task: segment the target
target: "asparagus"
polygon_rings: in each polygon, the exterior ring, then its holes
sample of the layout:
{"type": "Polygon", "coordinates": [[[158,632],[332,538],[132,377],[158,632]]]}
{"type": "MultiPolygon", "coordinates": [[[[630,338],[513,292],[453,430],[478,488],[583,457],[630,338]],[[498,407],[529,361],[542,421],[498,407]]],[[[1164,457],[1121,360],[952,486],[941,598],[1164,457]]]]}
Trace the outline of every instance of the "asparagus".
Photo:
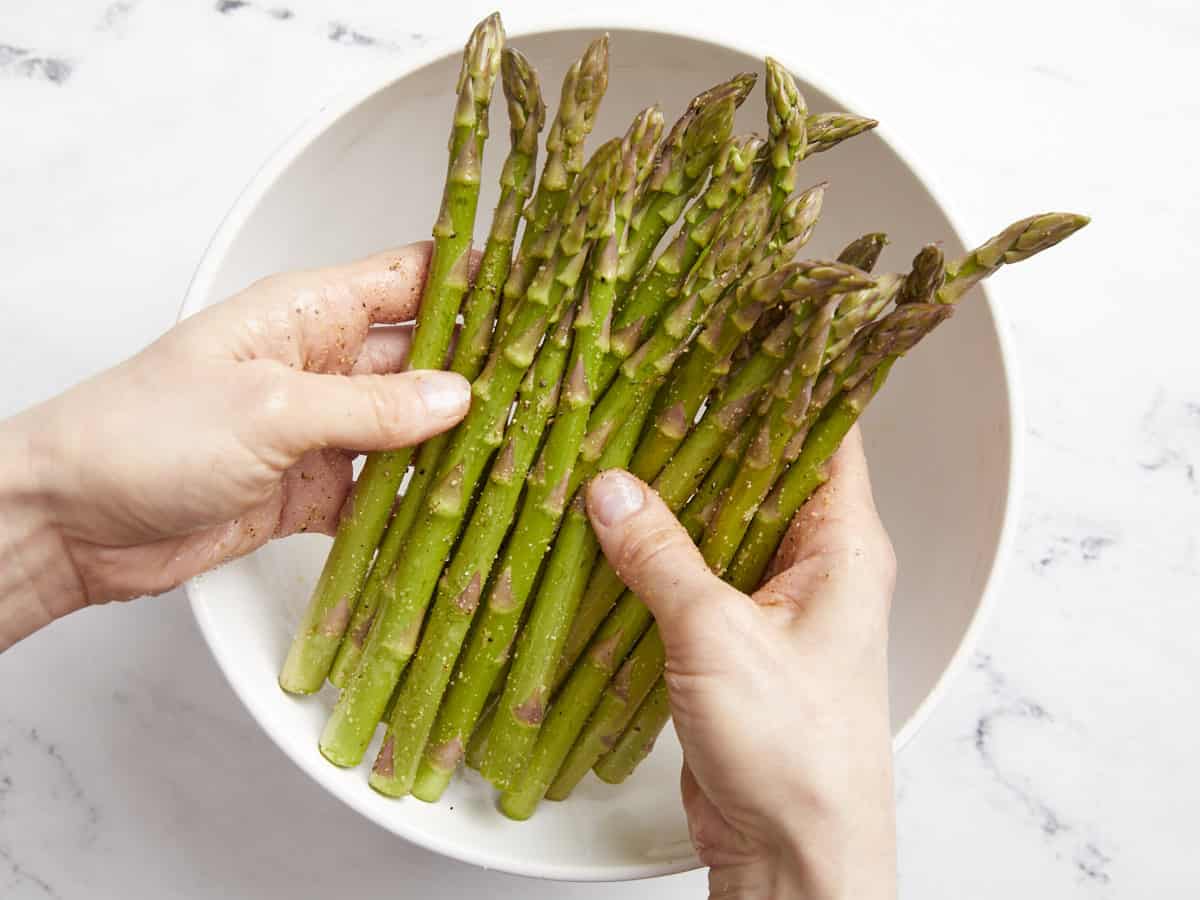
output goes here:
{"type": "Polygon", "coordinates": [[[608,750],[612,749],[651,690],[659,680],[665,664],[665,650],[656,625],[651,625],[608,685],[600,702],[582,734],[571,749],[546,794],[549,800],[564,800],[588,771],[608,750]]]}
{"type": "Polygon", "coordinates": [[[385,588],[385,603],[372,628],[360,664],[342,692],[320,739],[321,752],[339,766],[358,764],[390,694],[413,653],[437,577],[466,516],[467,507],[489,458],[500,444],[512,401],[548,326],[559,318],[565,301],[579,278],[591,244],[589,239],[611,206],[614,154],[601,148],[592,178],[579,177],[563,217],[555,258],[543,266],[514,312],[513,320],[473,385],[474,400],[466,418],[456,429],[419,516],[420,540],[406,541],[385,588]]]}
{"type": "MultiPolygon", "coordinates": [[[[501,77],[509,112],[511,149],[500,176],[501,192],[475,281],[463,306],[464,324],[455,348],[451,369],[472,381],[480,372],[490,347],[500,292],[507,277],[522,206],[532,191],[539,135],[544,123],[545,109],[536,72],[519,50],[506,47],[501,55],[501,77]]],[[[382,586],[418,513],[438,461],[449,440],[448,432],[426,441],[419,450],[407,491],[387,528],[347,632],[330,673],[330,682],[343,687],[358,664],[369,628],[378,608],[382,586]]]]}
{"type": "Polygon", "coordinates": [[[843,249],[837,258],[838,262],[854,266],[867,272],[873,270],[884,248],[888,242],[886,234],[879,232],[874,232],[865,234],[854,240],[843,249]]]}
{"type": "Polygon", "coordinates": [[[772,170],[772,208],[776,212],[782,208],[794,189],[796,165],[807,153],[807,105],[791,73],[774,59],[768,57],[765,62],[767,76],[766,85],[768,126],[772,139],[770,147],[770,163],[772,170]]]}
{"type": "MultiPolygon", "coordinates": [[[[823,480],[824,466],[840,444],[841,439],[884,381],[895,359],[894,355],[880,363],[871,377],[862,377],[857,387],[848,390],[839,397],[813,429],[800,456],[776,486],[755,517],[729,571],[729,575],[757,584],[796,511],[823,480]]],[[[946,266],[945,282],[935,293],[935,302],[951,306],[959,301],[969,288],[1007,263],[1024,260],[1060,242],[1088,223],[1088,217],[1067,213],[1047,213],[1018,221],[964,257],[946,266]]]]}
{"type": "MultiPolygon", "coordinates": [[[[619,195],[611,199],[605,224],[597,234],[592,255],[589,283],[574,323],[576,331],[566,380],[559,396],[558,410],[514,531],[522,539],[510,544],[499,570],[508,574],[514,603],[521,605],[536,576],[545,545],[549,542],[566,501],[567,484],[587,420],[593,383],[600,360],[606,351],[620,238],[616,230],[616,209],[644,178],[662,127],[661,114],[653,106],[637,116],[621,144],[621,168],[614,176],[619,195]]],[[[454,583],[439,616],[437,607],[423,638],[416,671],[410,672],[386,741],[370,783],[379,791],[399,797],[409,791],[453,664],[479,600],[479,590],[487,574],[483,565],[473,566],[470,580],[454,583]],[[470,591],[471,603],[461,603],[462,591],[470,591]]],[[[505,520],[495,521],[490,549],[497,548],[505,520]]],[[[480,547],[472,545],[463,551],[490,564],[490,557],[479,557],[480,547]]]]}
{"type": "Polygon", "coordinates": [[[896,299],[897,304],[930,302],[945,281],[945,260],[941,248],[934,243],[922,248],[914,258],[911,270],[896,299]]]}
{"type": "Polygon", "coordinates": [[[560,102],[546,139],[547,156],[535,196],[526,214],[527,223],[512,272],[504,286],[499,322],[507,323],[516,304],[523,296],[538,268],[552,253],[553,245],[546,241],[546,236],[566,204],[573,182],[583,166],[583,143],[593,127],[597,111],[607,89],[609,38],[605,34],[590,43],[581,58],[572,63],[563,81],[560,102]]]}
{"type": "Polygon", "coordinates": [[[845,113],[836,112],[811,115],[806,119],[806,134],[807,142],[804,154],[810,155],[827,151],[843,141],[873,129],[879,124],[876,120],[845,113]]]}
{"type": "MultiPolygon", "coordinates": [[[[463,756],[463,750],[475,729],[489,697],[509,658],[523,610],[512,601],[511,576],[502,567],[487,598],[486,605],[469,638],[426,747],[413,788],[414,795],[426,801],[437,800],[463,756]]],[[[605,456],[618,461],[622,455],[631,453],[641,428],[636,411],[610,444],[605,456]]],[[[650,400],[646,399],[643,406],[648,411],[650,400]]]]}
{"type": "Polygon", "coordinates": [[[668,691],[665,681],[660,678],[636,712],[626,731],[621,735],[615,746],[596,763],[594,770],[598,777],[610,784],[622,784],[652,750],[658,735],[669,720],[670,710],[668,691]]]}
{"type": "MultiPolygon", "coordinates": [[[[449,161],[441,209],[433,229],[434,247],[409,360],[409,369],[440,368],[444,363],[459,306],[467,289],[471,241],[478,199],[483,144],[488,134],[487,115],[504,39],[499,14],[493,14],[476,26],[466,46],[457,85],[457,101],[449,149],[449,161]]],[[[309,694],[319,689],[328,674],[350,619],[374,552],[385,529],[398,490],[411,457],[411,448],[369,454],[355,487],[305,615],[287,655],[279,679],[280,686],[289,693],[309,694]]]]}

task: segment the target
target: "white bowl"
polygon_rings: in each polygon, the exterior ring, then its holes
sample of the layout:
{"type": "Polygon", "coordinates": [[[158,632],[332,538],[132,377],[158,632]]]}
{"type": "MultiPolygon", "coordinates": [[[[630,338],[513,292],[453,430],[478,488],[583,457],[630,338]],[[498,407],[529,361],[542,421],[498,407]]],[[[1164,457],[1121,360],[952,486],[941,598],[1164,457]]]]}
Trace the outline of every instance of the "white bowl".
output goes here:
{"type": "MultiPolygon", "coordinates": [[[[529,823],[513,824],[494,810],[491,791],[473,773],[457,781],[438,805],[387,799],[369,790],[365,770],[334,769],[317,752],[317,739],[333,696],[296,699],[279,691],[275,679],[293,628],[322,564],[328,538],[292,537],[193,581],[188,589],[196,619],[224,673],[249,710],[280,748],[320,785],[387,830],[441,854],[506,872],[554,879],[618,880],[666,874],[696,867],[678,795],[679,746],[669,733],[628,784],[614,788],[589,777],[566,803],[545,803],[529,823]]],[[[985,297],[974,296],[949,323],[901,364],[866,419],[865,432],[879,504],[896,546],[901,566],[892,623],[892,710],[898,748],[911,738],[966,657],[1010,530],[1017,433],[1002,332],[985,297]]],[[[344,260],[427,235],[439,201],[457,53],[413,61],[388,83],[328,105],[263,168],[229,213],[203,259],[184,304],[184,316],[223,298],[265,273],[344,260]]],[[[824,214],[810,253],[826,256],[864,230],[886,230],[893,240],[880,268],[903,268],[921,243],[940,238],[950,254],[963,248],[940,204],[926,185],[885,141],[872,133],[804,163],[802,183],[830,180],[824,214]]],[[[676,35],[618,30],[612,33],[612,79],[594,134],[617,135],[634,112],[651,99],[661,102],[669,121],[695,92],[738,71],[761,71],[761,59],[731,48],[676,35]]],[[[594,32],[563,30],[509,38],[538,65],[547,94],[555,96],[563,71],[594,32]]],[[[506,143],[503,104],[497,102],[487,154],[479,239],[496,198],[495,180],[506,143]]],[[[739,130],[763,130],[764,106],[760,87],[740,113],[739,130]]],[[[810,80],[804,89],[813,110],[848,109],[810,80]]]]}

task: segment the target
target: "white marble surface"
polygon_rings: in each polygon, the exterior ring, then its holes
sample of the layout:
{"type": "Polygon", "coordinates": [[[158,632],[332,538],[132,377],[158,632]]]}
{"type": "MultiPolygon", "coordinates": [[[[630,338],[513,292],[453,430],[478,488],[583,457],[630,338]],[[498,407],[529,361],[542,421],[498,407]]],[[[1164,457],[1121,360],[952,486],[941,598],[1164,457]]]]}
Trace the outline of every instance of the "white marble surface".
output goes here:
{"type": "MultiPolygon", "coordinates": [[[[1200,222],[1196,144],[1200,139],[1200,9],[1187,0],[973,3],[861,0],[811,6],[742,1],[727,27],[706,9],[707,26],[767,51],[803,38],[811,71],[881,120],[952,198],[967,236],[983,238],[995,224],[1044,206],[1083,210],[1096,218],[1063,262],[1005,273],[1041,298],[1008,310],[1022,373],[1027,461],[1017,544],[974,663],[898,761],[903,898],[1195,896],[1200,672],[1200,372],[1195,339],[1200,313],[1190,281],[1200,222]]],[[[0,415],[18,410],[123,357],[171,325],[189,276],[219,218],[256,167],[324,95],[389,71],[412,48],[461,36],[486,5],[316,0],[70,0],[3,0],[0,20],[0,415]]],[[[17,898],[598,897],[702,897],[701,873],[633,885],[554,886],[494,875],[438,859],[384,834],[309,784],[260,733],[221,679],[179,594],[79,615],[40,634],[0,658],[0,896],[17,898]]],[[[703,2],[607,3],[614,21],[694,21],[703,2]]],[[[514,1],[504,9],[511,31],[544,21],[570,22],[570,13],[514,1]]]]}

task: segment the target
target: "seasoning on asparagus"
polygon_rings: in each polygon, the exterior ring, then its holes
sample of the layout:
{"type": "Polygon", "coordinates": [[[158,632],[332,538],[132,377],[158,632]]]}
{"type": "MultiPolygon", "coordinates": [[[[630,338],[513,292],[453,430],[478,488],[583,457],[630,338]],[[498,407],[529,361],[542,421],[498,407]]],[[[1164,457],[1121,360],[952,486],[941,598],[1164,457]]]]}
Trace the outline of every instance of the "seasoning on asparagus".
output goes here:
{"type": "Polygon", "coordinates": [[[390,694],[414,652],[430,597],[444,562],[463,523],[471,497],[490,458],[501,442],[513,399],[547,329],[560,318],[565,299],[572,295],[590,248],[590,240],[611,203],[615,152],[604,154],[593,179],[579,177],[562,219],[556,256],[542,267],[514,312],[513,319],[473,386],[473,402],[467,416],[455,431],[417,521],[421,540],[406,541],[386,586],[385,602],[369,635],[360,664],[342,692],[321,737],[320,750],[333,763],[345,766],[359,763],[390,694]]]}
{"type": "Polygon", "coordinates": [[[510,276],[504,284],[502,302],[498,321],[503,328],[541,264],[553,254],[553,242],[546,239],[548,232],[560,216],[569,196],[574,180],[584,165],[583,144],[593,128],[596,115],[607,88],[609,44],[608,34],[590,42],[581,58],[573,62],[564,78],[559,105],[546,139],[546,159],[534,198],[525,213],[526,226],[510,276]]]}
{"type": "MultiPolygon", "coordinates": [[[[457,88],[458,97],[449,147],[449,162],[441,208],[433,229],[434,245],[408,365],[410,369],[440,368],[444,363],[459,306],[467,289],[471,243],[479,192],[483,145],[488,133],[488,108],[505,38],[498,13],[477,25],[465,47],[457,88]]],[[[353,490],[326,563],[280,673],[279,684],[286,692],[303,694],[315,692],[324,683],[349,623],[375,549],[383,533],[412,453],[411,448],[370,453],[353,490]]]]}
{"type": "MultiPolygon", "coordinates": [[[[479,375],[490,349],[501,289],[507,277],[522,206],[532,193],[539,134],[544,123],[545,109],[536,72],[519,50],[507,47],[502,52],[501,78],[509,112],[511,148],[500,177],[501,192],[476,278],[463,306],[463,323],[450,368],[471,381],[479,375]]],[[[419,450],[407,490],[387,528],[348,629],[330,673],[330,682],[339,687],[344,686],[359,662],[365,641],[382,595],[382,588],[422,503],[440,457],[451,437],[447,432],[427,440],[419,450]]]]}
{"type": "MultiPolygon", "coordinates": [[[[587,284],[574,322],[575,334],[565,380],[559,394],[558,411],[546,441],[514,530],[521,540],[510,543],[499,570],[516,603],[531,589],[543,554],[567,500],[566,490],[590,409],[593,384],[600,361],[606,352],[620,240],[616,211],[626,194],[632,194],[645,176],[662,128],[662,116],[653,106],[637,116],[620,145],[620,167],[613,175],[615,186],[605,222],[595,234],[587,284]]],[[[462,590],[471,592],[470,604],[451,599],[437,609],[422,639],[417,668],[406,679],[398,714],[391,721],[388,737],[370,783],[383,793],[399,796],[409,792],[453,664],[479,600],[479,590],[487,574],[480,565],[462,590]]],[[[472,545],[463,551],[475,557],[479,548],[472,545]]]]}

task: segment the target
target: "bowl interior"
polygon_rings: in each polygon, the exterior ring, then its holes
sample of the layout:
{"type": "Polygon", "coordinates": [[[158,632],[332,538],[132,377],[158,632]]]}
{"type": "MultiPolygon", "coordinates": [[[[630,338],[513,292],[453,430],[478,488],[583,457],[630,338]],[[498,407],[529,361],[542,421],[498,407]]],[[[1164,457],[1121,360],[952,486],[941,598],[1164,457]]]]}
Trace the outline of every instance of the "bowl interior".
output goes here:
{"type": "MultiPolygon", "coordinates": [[[[383,799],[368,788],[364,770],[341,771],[326,764],[315,747],[332,695],[297,700],[281,693],[274,681],[294,624],[320,569],[329,539],[304,535],[276,543],[195,581],[189,588],[197,618],[226,676],[258,720],[284,751],[326,788],[384,827],[436,851],[496,869],[551,878],[614,879],[659,874],[695,866],[678,797],[679,747],[669,734],[627,785],[616,789],[589,778],[568,803],[547,803],[529,823],[512,824],[494,811],[490,790],[470,773],[438,805],[383,799]]],[[[995,323],[986,303],[978,297],[897,369],[882,400],[866,416],[866,435],[878,501],[896,546],[901,566],[892,623],[892,712],[901,741],[958,650],[985,591],[1002,535],[1008,491],[1011,443],[1008,390],[995,323]]],[[[323,113],[311,130],[265,169],[222,227],[187,299],[185,314],[223,298],[265,273],[340,261],[427,235],[439,201],[457,58],[446,57],[407,74],[357,103],[323,113]]],[[[829,256],[863,230],[885,230],[893,239],[880,268],[903,268],[923,241],[941,239],[950,254],[962,247],[933,195],[882,139],[869,134],[805,163],[800,186],[829,179],[824,217],[810,248],[812,256],[829,256]]],[[[644,103],[658,101],[670,121],[695,92],[738,71],[760,71],[760,60],[721,46],[659,33],[613,32],[611,84],[594,134],[615,135],[644,103]]],[[[575,30],[512,38],[538,65],[547,93],[556,99],[558,81],[589,35],[575,30]]],[[[494,181],[508,141],[503,103],[494,104],[477,238],[482,241],[497,192],[494,181]]],[[[740,129],[762,131],[765,111],[760,87],[740,112],[740,129]]],[[[804,90],[814,111],[840,107],[811,84],[804,90]]]]}

